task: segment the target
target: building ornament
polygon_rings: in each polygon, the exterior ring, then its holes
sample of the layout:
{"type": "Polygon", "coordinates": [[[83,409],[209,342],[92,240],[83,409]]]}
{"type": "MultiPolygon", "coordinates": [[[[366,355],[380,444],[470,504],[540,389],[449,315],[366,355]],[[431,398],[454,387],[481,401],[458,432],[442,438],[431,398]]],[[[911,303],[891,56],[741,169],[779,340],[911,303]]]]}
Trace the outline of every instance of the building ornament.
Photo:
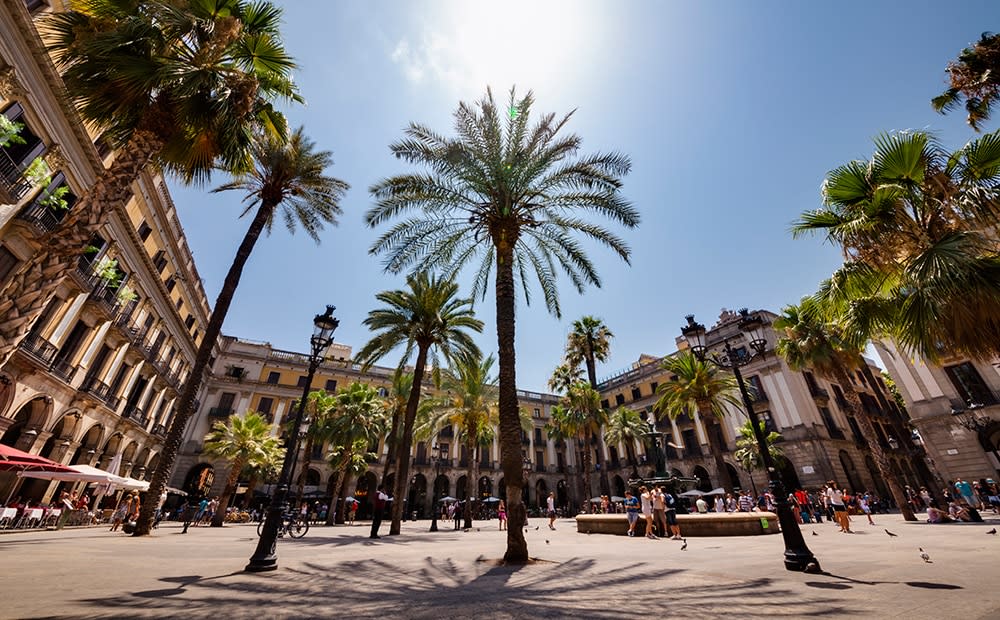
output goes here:
{"type": "Polygon", "coordinates": [[[61,171],[66,171],[68,163],[64,151],[60,144],[53,144],[47,148],[45,155],[45,160],[50,170],[54,172],[61,171]]]}
{"type": "Polygon", "coordinates": [[[9,99],[17,98],[24,95],[26,91],[18,79],[15,71],[12,66],[6,66],[0,69],[0,96],[9,99]]]}

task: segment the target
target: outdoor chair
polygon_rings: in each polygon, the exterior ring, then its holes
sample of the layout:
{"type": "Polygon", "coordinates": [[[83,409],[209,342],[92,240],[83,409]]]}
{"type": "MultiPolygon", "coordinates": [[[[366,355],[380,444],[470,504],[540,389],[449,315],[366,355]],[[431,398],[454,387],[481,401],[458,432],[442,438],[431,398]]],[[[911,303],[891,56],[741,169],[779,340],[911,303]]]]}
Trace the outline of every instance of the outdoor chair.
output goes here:
{"type": "Polygon", "coordinates": [[[41,526],[54,526],[57,524],[58,520],[62,513],[62,509],[57,508],[53,509],[49,509],[46,511],[42,521],[41,526]]]}
{"type": "Polygon", "coordinates": [[[0,529],[9,529],[14,525],[18,515],[18,509],[11,507],[4,507],[0,512],[0,529]]]}
{"type": "Polygon", "coordinates": [[[44,509],[40,508],[33,509],[26,509],[15,527],[17,529],[28,529],[38,527],[41,523],[44,513],[44,509]]]}

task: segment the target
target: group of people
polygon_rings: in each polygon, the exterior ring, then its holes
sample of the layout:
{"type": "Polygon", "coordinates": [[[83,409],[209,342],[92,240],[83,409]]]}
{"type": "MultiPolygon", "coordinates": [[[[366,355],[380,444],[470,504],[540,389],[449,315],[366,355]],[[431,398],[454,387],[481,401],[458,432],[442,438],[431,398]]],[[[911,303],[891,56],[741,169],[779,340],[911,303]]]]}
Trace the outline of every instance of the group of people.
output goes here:
{"type": "Polygon", "coordinates": [[[916,493],[910,486],[905,489],[910,503],[926,510],[928,523],[969,522],[983,522],[980,510],[991,509],[995,515],[1000,513],[1000,489],[995,481],[984,478],[972,483],[960,478],[953,481],[949,480],[941,493],[946,509],[923,487],[916,493]]]}
{"type": "Polygon", "coordinates": [[[632,494],[631,490],[627,490],[623,504],[626,512],[628,527],[627,536],[634,537],[640,510],[645,521],[645,536],[650,539],[656,539],[670,535],[671,539],[680,540],[681,535],[676,516],[677,508],[677,500],[672,494],[660,487],[654,487],[650,489],[642,485],[639,489],[639,498],[632,494]]]}

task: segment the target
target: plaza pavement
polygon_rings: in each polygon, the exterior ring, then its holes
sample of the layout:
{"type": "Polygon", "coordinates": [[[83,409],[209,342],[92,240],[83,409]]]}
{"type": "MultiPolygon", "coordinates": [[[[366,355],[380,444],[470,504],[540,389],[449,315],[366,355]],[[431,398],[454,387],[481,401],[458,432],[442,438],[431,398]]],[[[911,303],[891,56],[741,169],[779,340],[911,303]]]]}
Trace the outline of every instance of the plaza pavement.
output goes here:
{"type": "Polygon", "coordinates": [[[986,524],[906,524],[897,516],[880,516],[875,528],[855,521],[856,535],[839,534],[833,524],[804,525],[806,540],[827,574],[794,573],[783,570],[781,535],[689,539],[686,552],[674,541],[576,533],[573,520],[559,520],[556,531],[549,531],[542,519],[532,519],[527,536],[531,555],[540,561],[524,566],[503,566],[494,561],[505,551],[505,535],[494,522],[477,522],[470,532],[453,531],[446,521],[439,533],[429,534],[427,521],[403,523],[402,535],[369,541],[367,525],[312,528],[303,540],[279,540],[279,570],[253,575],[242,571],[256,544],[255,525],[231,525],[224,528],[193,528],[184,535],[176,523],[164,523],[154,536],[138,539],[98,528],[0,535],[0,618],[96,617],[243,618],[552,618],[697,617],[712,615],[739,617],[801,618],[815,616],[866,618],[960,616],[964,618],[1000,618],[997,560],[1000,538],[985,533],[1000,522],[989,517],[986,524]],[[932,564],[920,560],[918,546],[930,553],[932,564]],[[883,526],[899,535],[890,539],[883,526]]]}

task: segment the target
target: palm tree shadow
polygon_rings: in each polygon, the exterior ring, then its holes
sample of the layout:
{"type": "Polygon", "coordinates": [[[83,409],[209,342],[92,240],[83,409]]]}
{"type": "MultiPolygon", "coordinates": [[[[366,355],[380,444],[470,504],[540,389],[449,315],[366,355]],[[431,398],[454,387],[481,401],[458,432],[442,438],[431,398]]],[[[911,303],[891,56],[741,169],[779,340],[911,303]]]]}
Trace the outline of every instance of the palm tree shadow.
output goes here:
{"type": "Polygon", "coordinates": [[[207,577],[188,575],[162,578],[178,587],[127,593],[113,597],[88,598],[79,601],[106,616],[182,614],[187,618],[225,614],[245,615],[248,609],[260,610],[260,601],[277,602],[264,613],[270,617],[302,617],[323,616],[439,618],[443,612],[454,618],[501,614],[512,616],[619,618],[626,604],[629,608],[645,605],[670,605],[671,615],[696,615],[725,601],[728,612],[741,616],[798,617],[857,612],[840,599],[795,591],[768,578],[713,577],[710,581],[700,574],[641,563],[626,567],[601,565],[593,559],[576,558],[560,563],[541,562],[528,565],[494,565],[483,562],[458,562],[450,558],[427,557],[415,567],[377,558],[358,562],[309,562],[262,574],[233,573],[207,577]]]}

